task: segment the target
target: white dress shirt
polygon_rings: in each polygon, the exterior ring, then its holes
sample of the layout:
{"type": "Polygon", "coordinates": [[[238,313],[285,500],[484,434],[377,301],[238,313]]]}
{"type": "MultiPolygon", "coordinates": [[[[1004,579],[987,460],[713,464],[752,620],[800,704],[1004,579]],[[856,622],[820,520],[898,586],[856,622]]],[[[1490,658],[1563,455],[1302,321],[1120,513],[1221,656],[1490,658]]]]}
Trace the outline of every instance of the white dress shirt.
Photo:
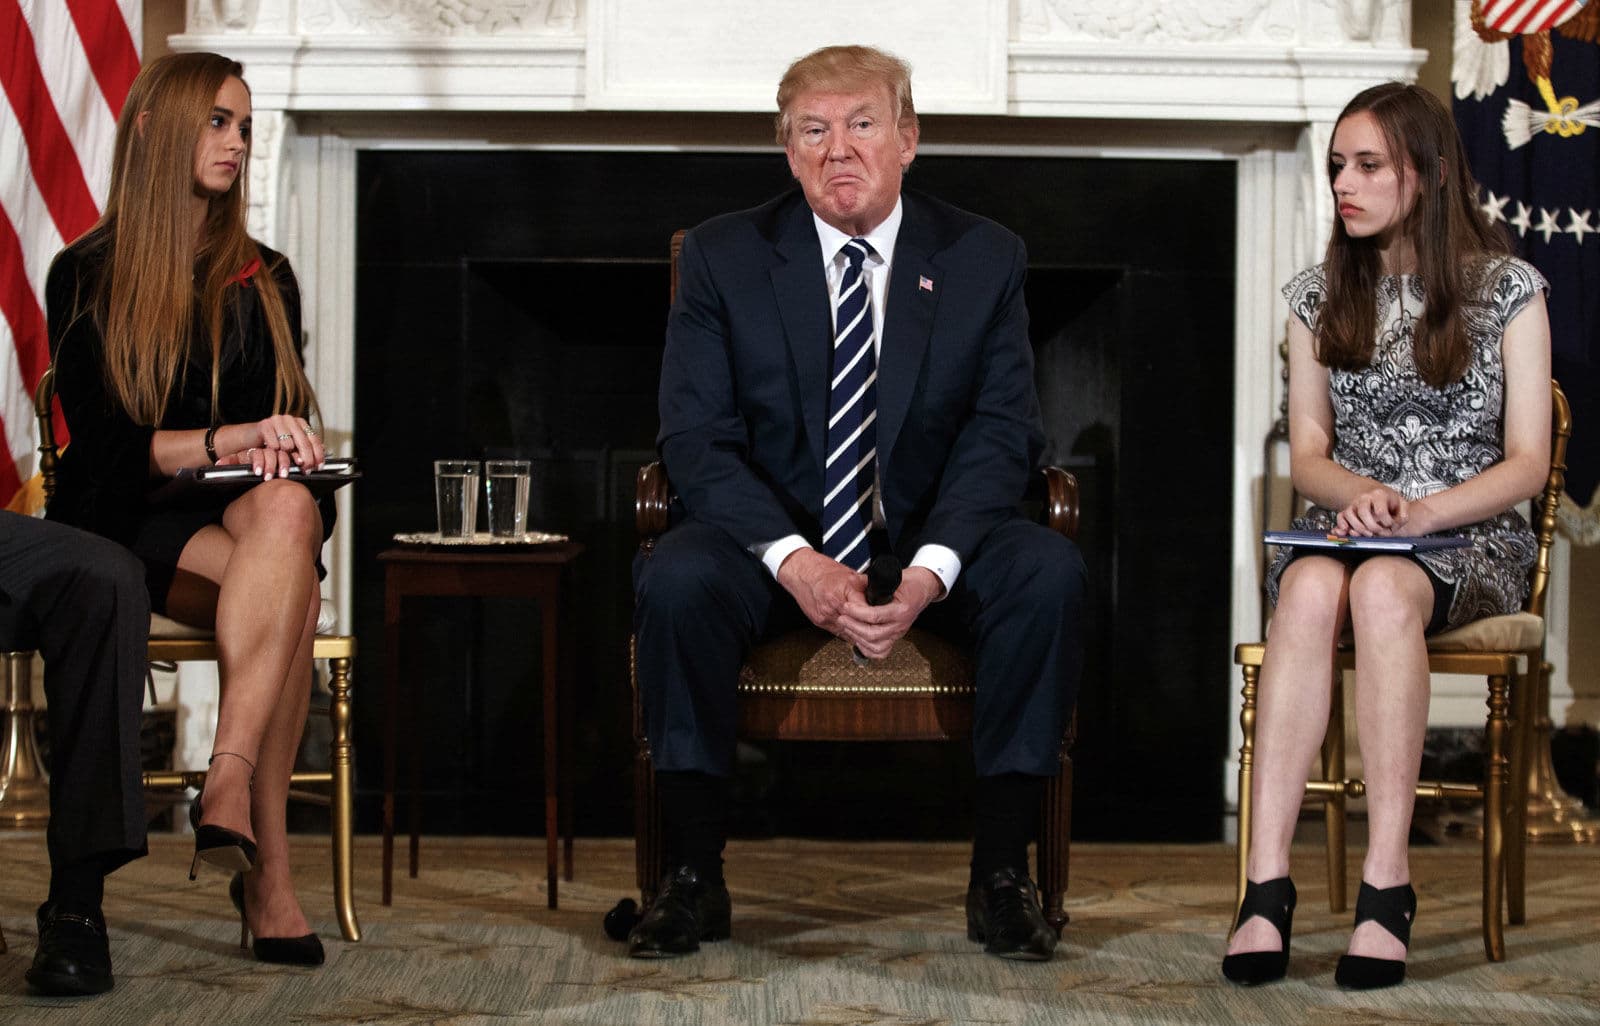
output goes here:
{"type": "MultiPolygon", "coordinates": [[[[875,359],[881,351],[888,286],[895,244],[903,217],[903,207],[898,198],[895,207],[883,222],[863,236],[874,252],[863,261],[862,273],[870,290],[874,330],[873,341],[875,359]]],[[[821,248],[830,302],[830,324],[837,321],[838,289],[847,264],[842,250],[852,238],[813,214],[821,248]]],[[[923,567],[934,573],[944,585],[944,595],[948,595],[961,569],[961,560],[951,548],[936,544],[923,544],[916,552],[910,565],[923,567]]],[[[812,547],[800,534],[794,534],[769,542],[751,546],[750,551],[761,560],[775,579],[782,562],[797,549],[812,547]]],[[[881,490],[882,466],[887,454],[879,450],[873,499],[873,528],[882,528],[885,523],[881,490]]]]}

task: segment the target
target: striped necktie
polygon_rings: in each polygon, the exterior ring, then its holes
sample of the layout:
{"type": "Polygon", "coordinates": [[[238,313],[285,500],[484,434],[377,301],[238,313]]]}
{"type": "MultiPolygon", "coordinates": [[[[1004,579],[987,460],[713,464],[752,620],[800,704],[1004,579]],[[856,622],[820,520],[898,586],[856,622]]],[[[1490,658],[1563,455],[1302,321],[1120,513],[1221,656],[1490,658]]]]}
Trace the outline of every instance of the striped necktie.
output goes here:
{"type": "Polygon", "coordinates": [[[863,238],[853,238],[842,248],[848,262],[839,284],[826,439],[822,552],[853,570],[863,570],[871,557],[867,536],[873,518],[871,505],[876,467],[876,363],[874,345],[875,331],[868,284],[862,272],[863,261],[873,250],[863,238]]]}

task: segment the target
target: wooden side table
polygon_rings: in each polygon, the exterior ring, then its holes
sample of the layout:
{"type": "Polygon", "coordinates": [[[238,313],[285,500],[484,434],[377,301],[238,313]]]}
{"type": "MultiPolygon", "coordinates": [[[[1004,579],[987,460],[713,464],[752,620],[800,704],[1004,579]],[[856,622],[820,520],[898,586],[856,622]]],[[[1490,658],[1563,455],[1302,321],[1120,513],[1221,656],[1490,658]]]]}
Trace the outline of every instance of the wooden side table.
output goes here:
{"type": "MultiPolygon", "coordinates": [[[[405,599],[414,596],[477,597],[517,597],[537,599],[540,609],[544,735],[543,739],[548,908],[557,909],[557,838],[564,823],[564,876],[570,881],[573,877],[569,773],[562,772],[563,717],[570,714],[570,696],[563,696],[560,651],[562,588],[569,567],[584,549],[579,543],[565,542],[534,546],[501,546],[409,545],[386,549],[377,557],[385,568],[385,628],[386,632],[382,904],[391,905],[396,769],[396,735],[400,710],[401,648],[405,599]]],[[[420,760],[413,685],[406,700],[410,770],[410,827],[409,876],[417,877],[420,827],[420,760]]]]}

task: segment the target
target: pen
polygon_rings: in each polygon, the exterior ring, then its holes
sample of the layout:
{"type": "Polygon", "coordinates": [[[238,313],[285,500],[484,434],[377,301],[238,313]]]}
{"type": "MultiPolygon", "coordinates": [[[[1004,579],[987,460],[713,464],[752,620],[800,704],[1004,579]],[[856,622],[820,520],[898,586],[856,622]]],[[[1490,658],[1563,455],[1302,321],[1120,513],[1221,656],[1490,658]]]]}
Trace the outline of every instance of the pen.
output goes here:
{"type": "Polygon", "coordinates": [[[1325,536],[1327,541],[1339,544],[1348,544],[1352,541],[1350,538],[1329,533],[1325,536]]]}

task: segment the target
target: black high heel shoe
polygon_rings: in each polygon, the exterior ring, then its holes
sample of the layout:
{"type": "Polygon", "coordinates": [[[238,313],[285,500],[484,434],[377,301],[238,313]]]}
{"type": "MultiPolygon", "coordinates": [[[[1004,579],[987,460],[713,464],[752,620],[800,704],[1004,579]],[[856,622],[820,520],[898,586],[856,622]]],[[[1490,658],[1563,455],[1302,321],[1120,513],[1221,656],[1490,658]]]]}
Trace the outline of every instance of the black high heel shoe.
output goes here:
{"type": "MultiPolygon", "coordinates": [[[[201,792],[190,805],[189,818],[194,831],[195,851],[189,875],[191,881],[196,880],[198,867],[203,862],[228,872],[241,873],[254,868],[258,852],[255,842],[235,831],[214,825],[200,823],[202,812],[201,792]]],[[[237,758],[249,765],[253,779],[254,764],[242,756],[229,752],[213,753],[207,766],[218,757],[228,755],[237,758]]]]}
{"type": "MultiPolygon", "coordinates": [[[[1410,933],[1417,909],[1416,893],[1409,883],[1379,890],[1363,880],[1359,890],[1355,910],[1355,927],[1369,920],[1376,922],[1409,949],[1410,933]]],[[[1405,978],[1406,961],[1345,954],[1339,958],[1336,968],[1335,981],[1343,989],[1364,990],[1384,988],[1401,983],[1405,978]]]]}
{"type": "Polygon", "coordinates": [[[1290,877],[1285,876],[1259,883],[1247,880],[1245,892],[1235,923],[1234,930],[1256,915],[1264,918],[1278,930],[1282,939],[1282,950],[1245,952],[1224,956],[1221,973],[1232,983],[1243,986],[1253,986],[1282,979],[1287,973],[1293,914],[1298,898],[1290,877]]]}
{"type": "Polygon", "coordinates": [[[240,916],[241,925],[240,948],[250,947],[256,960],[269,963],[310,966],[323,965],[325,958],[325,952],[317,934],[313,932],[299,937],[269,938],[257,937],[251,940],[245,908],[243,873],[236,873],[230,882],[229,895],[240,916]]]}

